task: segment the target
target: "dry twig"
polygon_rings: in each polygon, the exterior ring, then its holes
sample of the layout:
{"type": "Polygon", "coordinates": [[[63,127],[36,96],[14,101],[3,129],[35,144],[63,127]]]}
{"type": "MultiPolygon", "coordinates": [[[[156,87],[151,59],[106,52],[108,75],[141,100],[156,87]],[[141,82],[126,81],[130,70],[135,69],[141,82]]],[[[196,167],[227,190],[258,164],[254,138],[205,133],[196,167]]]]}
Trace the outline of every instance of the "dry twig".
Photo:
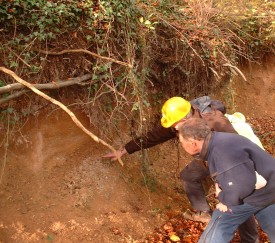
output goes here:
{"type": "Polygon", "coordinates": [[[68,49],[67,50],[63,50],[59,52],[55,52],[39,50],[39,52],[43,53],[47,55],[61,55],[67,53],[85,53],[101,59],[113,62],[121,65],[126,66],[130,68],[132,68],[134,67],[130,64],[120,61],[117,60],[109,57],[105,57],[97,54],[93,52],[91,52],[85,49],[71,49],[73,50],[68,49]]]}

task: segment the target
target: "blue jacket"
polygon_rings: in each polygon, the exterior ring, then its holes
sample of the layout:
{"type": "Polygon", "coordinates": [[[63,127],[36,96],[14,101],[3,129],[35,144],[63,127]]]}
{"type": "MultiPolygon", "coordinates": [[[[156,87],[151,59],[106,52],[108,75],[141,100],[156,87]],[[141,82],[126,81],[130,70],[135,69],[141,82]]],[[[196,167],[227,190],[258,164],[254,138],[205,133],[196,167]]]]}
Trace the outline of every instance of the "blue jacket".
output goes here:
{"type": "Polygon", "coordinates": [[[210,174],[212,178],[218,182],[222,190],[219,195],[219,201],[228,206],[238,205],[244,203],[244,202],[254,206],[266,206],[275,203],[275,160],[272,156],[255,144],[246,138],[242,136],[235,134],[219,132],[212,132],[209,142],[204,142],[202,151],[204,151],[204,155],[200,154],[208,163],[210,174]],[[255,190],[256,177],[255,170],[267,180],[266,186],[260,189],[255,190]]]}

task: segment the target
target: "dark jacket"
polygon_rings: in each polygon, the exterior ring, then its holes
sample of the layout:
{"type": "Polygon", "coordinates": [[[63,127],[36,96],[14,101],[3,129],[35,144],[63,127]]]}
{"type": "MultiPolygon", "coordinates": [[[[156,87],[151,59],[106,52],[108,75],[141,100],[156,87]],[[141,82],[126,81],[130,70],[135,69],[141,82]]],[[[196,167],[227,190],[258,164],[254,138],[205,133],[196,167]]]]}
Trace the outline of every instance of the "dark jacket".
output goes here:
{"type": "Polygon", "coordinates": [[[235,134],[217,132],[213,132],[208,144],[205,141],[202,151],[207,151],[203,158],[203,159],[208,161],[208,163],[210,174],[214,180],[216,179],[222,190],[219,194],[219,199],[224,205],[231,206],[247,203],[256,206],[266,206],[275,203],[275,159],[265,151],[245,137],[235,134]],[[266,186],[255,191],[256,176],[255,171],[256,171],[267,180],[266,186]]]}
{"type": "MultiPolygon", "coordinates": [[[[219,131],[223,132],[236,133],[233,127],[229,121],[224,115],[225,111],[225,108],[222,102],[216,100],[212,100],[207,96],[203,96],[191,101],[192,107],[191,106],[192,112],[192,117],[204,119],[210,128],[214,131],[219,131]]],[[[139,137],[127,143],[125,146],[126,151],[130,154],[143,149],[149,148],[162,143],[171,139],[177,137],[177,131],[173,128],[164,128],[159,123],[154,130],[148,132],[145,136],[139,137]]]]}

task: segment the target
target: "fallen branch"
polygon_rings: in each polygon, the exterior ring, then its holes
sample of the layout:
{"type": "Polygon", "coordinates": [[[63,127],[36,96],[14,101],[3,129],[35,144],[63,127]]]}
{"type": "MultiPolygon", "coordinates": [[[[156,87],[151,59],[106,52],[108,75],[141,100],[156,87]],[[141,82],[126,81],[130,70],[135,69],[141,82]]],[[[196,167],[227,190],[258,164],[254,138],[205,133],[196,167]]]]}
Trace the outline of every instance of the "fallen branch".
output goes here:
{"type": "Polygon", "coordinates": [[[26,93],[30,91],[28,90],[24,90],[26,89],[19,91],[5,97],[0,99],[0,105],[9,101],[13,99],[17,98],[26,93]]]}
{"type": "MultiPolygon", "coordinates": [[[[54,99],[42,92],[36,88],[31,84],[27,82],[19,77],[12,71],[4,67],[0,67],[0,71],[1,71],[11,76],[18,82],[22,84],[30,89],[35,93],[49,101],[58,106],[66,112],[71,118],[76,125],[83,131],[88,135],[95,141],[98,143],[100,143],[107,147],[115,153],[116,153],[116,150],[110,145],[96,136],[84,127],[82,123],[78,120],[73,112],[68,109],[65,105],[58,101],[54,99]]],[[[118,159],[119,163],[123,166],[123,163],[121,159],[119,157],[118,159]]]]}
{"type": "Polygon", "coordinates": [[[120,61],[117,60],[112,58],[99,55],[93,52],[91,52],[85,49],[71,49],[73,50],[68,49],[67,50],[63,50],[59,52],[55,52],[39,50],[39,52],[43,53],[47,55],[61,55],[67,53],[85,53],[101,59],[113,62],[121,65],[126,66],[130,68],[132,68],[134,67],[130,64],[120,61]]]}
{"type": "MultiPolygon", "coordinates": [[[[32,86],[39,90],[46,89],[57,89],[72,85],[76,84],[81,85],[82,85],[82,82],[86,81],[92,78],[92,74],[87,74],[80,77],[74,78],[64,81],[60,81],[44,84],[32,84],[32,86]]],[[[0,94],[11,92],[11,91],[25,88],[25,85],[24,85],[20,83],[13,83],[15,84],[11,84],[1,87],[0,88],[0,94]]]]}

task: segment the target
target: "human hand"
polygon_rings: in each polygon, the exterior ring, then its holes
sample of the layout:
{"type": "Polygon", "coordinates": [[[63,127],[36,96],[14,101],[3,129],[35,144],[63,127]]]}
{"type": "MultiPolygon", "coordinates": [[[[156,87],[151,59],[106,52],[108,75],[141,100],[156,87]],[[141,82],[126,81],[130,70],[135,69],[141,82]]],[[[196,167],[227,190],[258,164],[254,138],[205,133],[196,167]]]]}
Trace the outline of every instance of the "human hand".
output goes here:
{"type": "Polygon", "coordinates": [[[228,211],[228,207],[222,203],[220,201],[216,206],[217,209],[222,212],[227,212],[228,211]]]}
{"type": "Polygon", "coordinates": [[[124,148],[119,149],[121,150],[117,150],[114,152],[109,153],[102,156],[104,158],[111,158],[111,161],[114,161],[120,159],[123,155],[127,153],[126,149],[124,148]]]}
{"type": "Polygon", "coordinates": [[[216,192],[215,193],[216,197],[218,197],[219,193],[222,191],[218,184],[219,183],[215,183],[215,188],[216,192]]]}

